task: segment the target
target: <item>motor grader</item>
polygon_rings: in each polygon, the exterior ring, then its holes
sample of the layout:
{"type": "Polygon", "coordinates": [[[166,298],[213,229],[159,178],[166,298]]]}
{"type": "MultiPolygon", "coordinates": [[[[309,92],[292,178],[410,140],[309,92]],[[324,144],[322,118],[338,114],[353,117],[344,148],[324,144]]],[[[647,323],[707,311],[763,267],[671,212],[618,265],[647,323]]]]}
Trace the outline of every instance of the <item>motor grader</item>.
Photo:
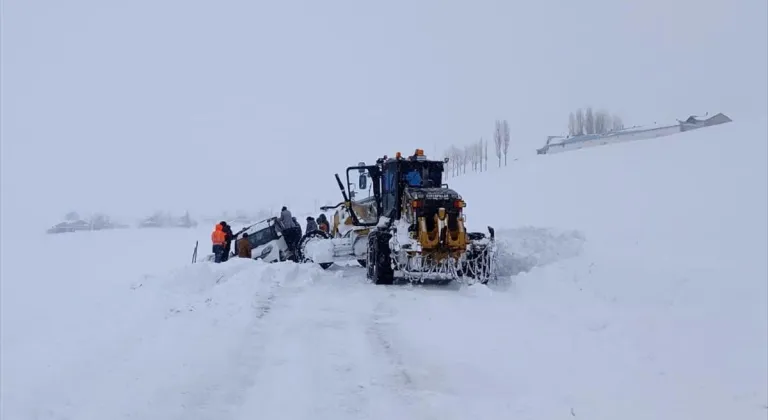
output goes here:
{"type": "MultiPolygon", "coordinates": [[[[359,220],[370,220],[376,217],[376,202],[374,197],[368,197],[361,200],[350,200],[351,212],[346,202],[342,202],[334,206],[321,206],[322,211],[335,210],[331,222],[330,231],[327,236],[321,235],[326,239],[331,239],[333,246],[333,255],[335,261],[354,259],[362,266],[366,267],[367,236],[370,231],[370,227],[356,225],[352,214],[359,215],[359,220]]],[[[302,241],[302,255],[311,254],[304,250],[311,241],[302,241]]],[[[310,256],[306,260],[313,260],[310,256]]],[[[321,234],[315,237],[320,238],[321,234]]]]}
{"type": "Polygon", "coordinates": [[[449,160],[428,160],[420,148],[412,156],[405,158],[398,152],[394,158],[380,157],[373,166],[362,164],[346,168],[346,188],[337,173],[335,177],[345,201],[334,207],[343,207],[348,215],[347,224],[353,226],[356,233],[356,242],[366,241],[365,260],[360,263],[366,267],[368,279],[377,284],[391,284],[397,281],[446,283],[458,280],[467,283],[486,283],[495,276],[496,266],[495,259],[496,249],[494,228],[488,226],[489,235],[466,231],[464,210],[466,203],[458,193],[443,183],[444,164],[449,160]],[[372,197],[364,202],[350,200],[354,192],[349,173],[354,171],[359,175],[358,190],[365,190],[370,177],[372,197]]]}

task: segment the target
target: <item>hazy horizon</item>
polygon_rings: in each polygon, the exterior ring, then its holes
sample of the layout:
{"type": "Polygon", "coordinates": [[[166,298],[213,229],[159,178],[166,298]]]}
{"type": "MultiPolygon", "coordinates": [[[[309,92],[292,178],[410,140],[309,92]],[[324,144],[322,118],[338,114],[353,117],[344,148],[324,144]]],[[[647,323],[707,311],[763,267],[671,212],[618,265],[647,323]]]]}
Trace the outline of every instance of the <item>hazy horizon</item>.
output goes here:
{"type": "Polygon", "coordinates": [[[545,0],[528,4],[483,0],[465,4],[454,1],[394,2],[373,5],[353,2],[231,2],[208,5],[198,1],[107,3],[90,0],[29,2],[3,1],[2,18],[1,154],[3,226],[18,216],[56,221],[69,211],[102,211],[122,218],[146,216],[157,210],[202,214],[230,211],[336,202],[341,198],[332,175],[357,162],[419,147],[437,156],[452,145],[463,146],[482,138],[491,139],[495,119],[508,119],[512,130],[511,156],[534,154],[547,135],[566,132],[569,111],[588,106],[616,113],[629,125],[668,121],[694,114],[724,112],[738,124],[767,114],[768,6],[761,0],[697,2],[629,2],[545,0]]]}

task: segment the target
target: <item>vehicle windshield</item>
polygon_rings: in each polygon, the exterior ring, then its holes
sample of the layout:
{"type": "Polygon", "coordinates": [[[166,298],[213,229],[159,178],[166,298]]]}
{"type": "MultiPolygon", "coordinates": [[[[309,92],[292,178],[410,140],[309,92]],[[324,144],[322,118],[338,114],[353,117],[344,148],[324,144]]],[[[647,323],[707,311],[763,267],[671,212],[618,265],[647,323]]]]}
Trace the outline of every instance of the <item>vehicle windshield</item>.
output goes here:
{"type": "Polygon", "coordinates": [[[360,199],[356,199],[352,201],[352,208],[359,221],[363,223],[378,223],[378,216],[375,197],[371,196],[360,199]]]}
{"type": "MultiPolygon", "coordinates": [[[[349,180],[348,190],[352,204],[352,210],[359,222],[366,224],[374,224],[378,222],[377,204],[373,189],[373,179],[370,175],[367,170],[363,170],[353,169],[348,172],[349,180]],[[360,180],[363,176],[366,179],[362,189],[361,187],[360,180]]],[[[350,225],[354,224],[351,216],[342,211],[340,223],[350,225]]]]}

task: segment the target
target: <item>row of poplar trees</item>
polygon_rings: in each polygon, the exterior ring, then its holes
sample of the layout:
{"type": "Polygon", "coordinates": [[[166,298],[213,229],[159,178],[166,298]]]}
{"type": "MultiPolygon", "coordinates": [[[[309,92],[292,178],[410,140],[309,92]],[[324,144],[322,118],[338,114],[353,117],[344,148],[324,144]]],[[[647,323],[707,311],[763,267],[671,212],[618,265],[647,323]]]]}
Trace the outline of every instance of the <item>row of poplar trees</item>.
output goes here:
{"type": "MultiPolygon", "coordinates": [[[[445,157],[449,158],[447,166],[447,173],[454,177],[467,173],[468,170],[472,172],[482,172],[488,170],[489,152],[489,141],[481,137],[477,142],[461,147],[451,146],[445,153],[445,157]]],[[[495,122],[494,141],[494,147],[496,159],[499,167],[507,165],[507,158],[509,150],[510,140],[510,130],[508,120],[498,120],[495,122]]]]}
{"type": "Polygon", "coordinates": [[[569,121],[568,128],[569,136],[574,136],[594,134],[603,134],[613,130],[619,130],[625,128],[620,117],[616,115],[612,115],[605,111],[601,111],[593,112],[593,108],[589,107],[585,111],[579,108],[575,113],[571,112],[569,116],[569,121]]]}
{"type": "MultiPolygon", "coordinates": [[[[480,172],[487,171],[489,167],[489,141],[481,137],[477,142],[461,147],[452,146],[444,153],[449,159],[447,166],[447,174],[455,177],[469,172],[480,172]]],[[[590,106],[585,110],[581,108],[569,114],[568,132],[570,136],[606,133],[610,131],[624,129],[623,120],[617,115],[600,110],[595,112],[590,106]]],[[[496,161],[499,167],[507,166],[510,141],[510,128],[507,120],[496,120],[493,138],[496,161]]]]}

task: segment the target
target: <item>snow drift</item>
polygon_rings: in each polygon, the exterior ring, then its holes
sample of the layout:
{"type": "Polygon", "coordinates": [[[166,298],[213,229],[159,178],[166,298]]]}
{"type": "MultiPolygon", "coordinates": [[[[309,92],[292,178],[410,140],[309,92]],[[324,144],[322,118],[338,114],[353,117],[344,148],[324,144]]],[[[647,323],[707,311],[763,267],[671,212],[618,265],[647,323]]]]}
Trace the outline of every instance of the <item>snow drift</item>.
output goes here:
{"type": "MultiPolygon", "coordinates": [[[[198,264],[162,274],[144,276],[111,295],[94,296],[95,300],[106,300],[111,309],[101,313],[84,300],[65,305],[69,311],[83,311],[83,317],[59,312],[62,317],[78,321],[80,325],[71,324],[57,336],[30,331],[26,334],[39,338],[40,353],[30,353],[31,347],[17,345],[29,340],[4,340],[3,398],[5,418],[132,418],[155,419],[185,418],[191,411],[201,418],[225,418],[228,405],[246,389],[257,348],[265,344],[257,339],[260,319],[268,313],[277,298],[311,284],[314,279],[331,275],[314,266],[287,264],[268,264],[251,260],[235,259],[225,264],[198,264]],[[102,317],[101,322],[90,317],[102,317]]],[[[10,324],[20,324],[23,320],[14,320],[10,324]]]]}

